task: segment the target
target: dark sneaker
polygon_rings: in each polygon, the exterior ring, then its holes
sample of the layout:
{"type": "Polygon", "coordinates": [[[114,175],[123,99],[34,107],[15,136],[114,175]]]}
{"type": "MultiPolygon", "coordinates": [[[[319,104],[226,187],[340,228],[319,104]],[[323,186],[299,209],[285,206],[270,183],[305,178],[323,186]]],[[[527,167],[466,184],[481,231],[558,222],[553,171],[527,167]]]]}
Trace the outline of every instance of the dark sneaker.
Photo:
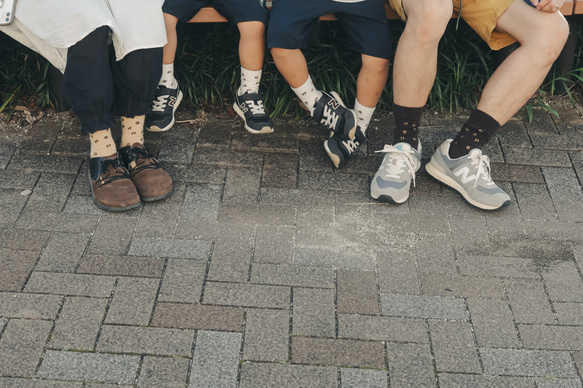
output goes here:
{"type": "Polygon", "coordinates": [[[147,115],[145,125],[147,130],[153,132],[164,132],[169,130],[174,125],[175,119],[174,115],[183,98],[183,94],[178,87],[174,89],[158,86],[152,105],[152,111],[147,115]]]}
{"type": "Polygon", "coordinates": [[[361,145],[365,143],[366,139],[359,126],[356,131],[354,139],[345,140],[339,137],[334,136],[324,142],[325,149],[336,168],[342,167],[346,164],[350,157],[357,149],[361,145]]]}
{"type": "Polygon", "coordinates": [[[409,197],[411,182],[415,185],[415,174],[419,169],[421,165],[422,148],[420,140],[418,146],[418,150],[414,148],[409,144],[405,142],[401,142],[394,145],[385,145],[383,149],[375,152],[385,153],[383,160],[371,183],[371,197],[376,200],[387,203],[400,204],[405,202],[409,197]]]}
{"type": "Polygon", "coordinates": [[[125,165],[142,201],[147,202],[157,201],[167,197],[173,192],[173,184],[172,177],[162,168],[157,160],[141,145],[136,143],[133,147],[127,146],[120,149],[119,153],[121,161],[125,165]]]}
{"type": "Polygon", "coordinates": [[[355,137],[357,126],[356,114],[353,110],[346,108],[337,93],[333,92],[329,93],[322,91],[322,97],[316,103],[313,118],[316,122],[322,124],[330,130],[330,137],[334,136],[341,140],[353,140],[355,137]]]}
{"type": "Polygon", "coordinates": [[[265,111],[262,94],[257,93],[244,93],[244,95],[236,96],[233,108],[238,115],[243,119],[247,131],[254,134],[258,134],[273,133],[274,131],[272,121],[265,111]]]}
{"type": "Polygon", "coordinates": [[[449,139],[440,145],[433,155],[430,161],[426,166],[426,171],[432,176],[441,182],[451,187],[459,192],[467,202],[479,208],[486,210],[495,210],[507,206],[511,203],[510,197],[500,188],[493,182],[490,176],[490,165],[489,158],[482,154],[481,150],[477,148],[472,149],[469,154],[455,159],[449,158],[449,150],[452,139],[449,139]]]}
{"type": "Polygon", "coordinates": [[[101,209],[111,211],[126,211],[137,207],[141,205],[140,197],[133,182],[130,178],[128,171],[121,165],[118,158],[112,159],[107,159],[102,157],[90,158],[88,174],[93,200],[96,206],[101,209]]]}

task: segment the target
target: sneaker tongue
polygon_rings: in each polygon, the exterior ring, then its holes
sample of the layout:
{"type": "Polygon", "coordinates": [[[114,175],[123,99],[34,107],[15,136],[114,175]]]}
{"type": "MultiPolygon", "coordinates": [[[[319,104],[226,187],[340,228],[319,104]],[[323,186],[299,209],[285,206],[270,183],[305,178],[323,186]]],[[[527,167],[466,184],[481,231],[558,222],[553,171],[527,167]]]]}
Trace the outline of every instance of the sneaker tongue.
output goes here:
{"type": "Polygon", "coordinates": [[[410,151],[411,149],[411,145],[407,143],[404,142],[400,143],[399,143],[394,147],[401,151],[410,151]]]}

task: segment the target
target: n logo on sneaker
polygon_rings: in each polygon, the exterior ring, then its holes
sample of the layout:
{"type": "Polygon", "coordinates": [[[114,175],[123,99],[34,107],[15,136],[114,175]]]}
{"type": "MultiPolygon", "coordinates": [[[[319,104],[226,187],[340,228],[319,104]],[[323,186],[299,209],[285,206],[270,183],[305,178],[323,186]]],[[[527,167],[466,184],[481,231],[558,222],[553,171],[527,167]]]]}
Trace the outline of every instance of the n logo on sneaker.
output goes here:
{"type": "Polygon", "coordinates": [[[177,100],[176,97],[172,96],[171,96],[169,100],[168,105],[172,107],[175,105],[177,100]]]}
{"type": "Polygon", "coordinates": [[[340,106],[339,102],[334,99],[331,99],[328,103],[332,108],[334,110],[338,109],[339,105],[340,106]]]}
{"type": "Polygon", "coordinates": [[[463,184],[465,184],[476,179],[476,175],[474,175],[468,176],[468,175],[470,171],[468,167],[463,167],[454,173],[455,176],[459,178],[461,177],[461,180],[463,184]]]}

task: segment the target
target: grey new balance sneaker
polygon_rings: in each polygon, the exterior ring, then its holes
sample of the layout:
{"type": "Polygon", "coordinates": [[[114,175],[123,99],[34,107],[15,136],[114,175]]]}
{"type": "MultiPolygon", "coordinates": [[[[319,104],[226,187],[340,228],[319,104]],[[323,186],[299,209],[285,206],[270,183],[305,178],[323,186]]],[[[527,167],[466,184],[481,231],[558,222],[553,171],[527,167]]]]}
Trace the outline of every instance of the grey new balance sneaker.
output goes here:
{"type": "Polygon", "coordinates": [[[417,150],[409,144],[404,142],[400,142],[392,146],[387,144],[382,150],[375,152],[383,152],[385,155],[381,164],[371,183],[371,197],[376,200],[383,202],[399,204],[405,202],[409,196],[411,182],[415,183],[415,174],[420,167],[421,163],[422,148],[420,141],[417,150]]]}
{"type": "Polygon", "coordinates": [[[452,141],[450,138],[440,145],[433,155],[430,161],[426,166],[426,171],[436,179],[458,191],[468,203],[485,210],[495,210],[509,205],[511,201],[509,196],[492,181],[490,174],[490,162],[488,157],[482,154],[481,150],[477,148],[472,149],[468,155],[455,159],[450,159],[448,152],[452,141]]]}

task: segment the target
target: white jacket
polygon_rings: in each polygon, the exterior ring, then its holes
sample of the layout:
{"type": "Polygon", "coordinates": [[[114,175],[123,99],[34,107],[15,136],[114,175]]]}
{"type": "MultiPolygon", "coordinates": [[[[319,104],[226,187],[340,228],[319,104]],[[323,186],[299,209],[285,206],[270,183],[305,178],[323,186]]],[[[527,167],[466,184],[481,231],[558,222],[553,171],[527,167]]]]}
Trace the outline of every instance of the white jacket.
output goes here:
{"type": "Polygon", "coordinates": [[[166,32],[161,8],[164,0],[16,0],[15,19],[11,25],[0,26],[0,30],[31,49],[40,53],[57,68],[63,72],[66,64],[67,49],[101,26],[109,26],[112,31],[112,37],[117,60],[121,59],[130,52],[140,49],[163,47],[166,42],[166,32]]]}

